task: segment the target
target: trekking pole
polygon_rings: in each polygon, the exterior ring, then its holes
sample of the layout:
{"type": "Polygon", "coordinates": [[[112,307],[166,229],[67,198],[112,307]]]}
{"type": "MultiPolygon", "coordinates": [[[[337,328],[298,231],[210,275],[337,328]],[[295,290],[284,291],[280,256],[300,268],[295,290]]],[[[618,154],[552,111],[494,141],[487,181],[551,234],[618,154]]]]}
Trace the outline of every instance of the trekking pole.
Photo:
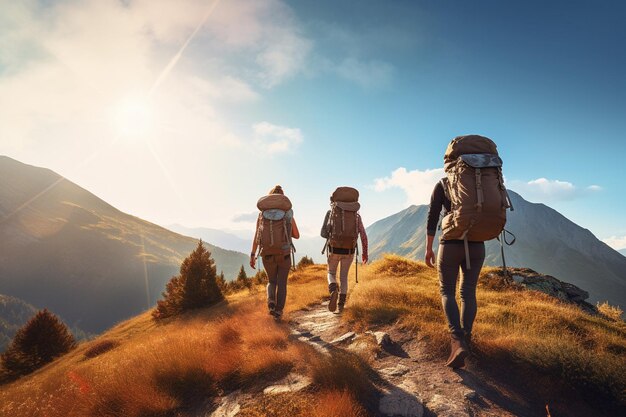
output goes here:
{"type": "Polygon", "coordinates": [[[358,257],[359,253],[358,246],[358,242],[355,247],[355,276],[356,284],[358,284],[358,257]]]}

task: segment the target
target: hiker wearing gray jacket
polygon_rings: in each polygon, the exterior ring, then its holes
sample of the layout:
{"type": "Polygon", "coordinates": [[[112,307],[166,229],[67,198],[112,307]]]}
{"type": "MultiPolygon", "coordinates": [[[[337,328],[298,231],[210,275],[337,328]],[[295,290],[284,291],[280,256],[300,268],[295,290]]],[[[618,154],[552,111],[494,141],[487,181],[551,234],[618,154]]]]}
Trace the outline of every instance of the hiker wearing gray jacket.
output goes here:
{"type": "Polygon", "coordinates": [[[359,213],[358,193],[356,189],[348,187],[339,187],[331,196],[331,209],[326,213],[320,234],[323,238],[327,239],[324,249],[327,254],[327,260],[328,270],[327,275],[330,297],[329,310],[333,312],[338,309],[339,313],[343,311],[346,302],[348,289],[348,272],[358,250],[357,240],[360,236],[362,251],[362,263],[368,263],[368,241],[361,217],[359,213]],[[340,267],[340,286],[338,286],[336,275],[340,267]]]}

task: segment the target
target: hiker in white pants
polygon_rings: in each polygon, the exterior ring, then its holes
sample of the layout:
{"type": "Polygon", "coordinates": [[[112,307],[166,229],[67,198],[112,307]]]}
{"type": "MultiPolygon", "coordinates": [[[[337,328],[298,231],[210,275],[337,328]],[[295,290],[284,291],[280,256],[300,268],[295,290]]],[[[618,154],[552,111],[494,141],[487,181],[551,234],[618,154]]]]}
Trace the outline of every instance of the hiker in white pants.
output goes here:
{"type": "Polygon", "coordinates": [[[348,290],[348,273],[357,249],[357,240],[360,235],[362,247],[362,263],[368,263],[368,241],[361,217],[358,213],[360,206],[358,202],[358,191],[349,187],[339,187],[331,197],[331,209],[326,213],[321,232],[322,237],[327,239],[326,247],[328,258],[328,280],[330,297],[329,310],[334,312],[338,306],[339,312],[343,311],[346,301],[348,290]],[[337,271],[340,267],[340,286],[337,285],[337,271]]]}

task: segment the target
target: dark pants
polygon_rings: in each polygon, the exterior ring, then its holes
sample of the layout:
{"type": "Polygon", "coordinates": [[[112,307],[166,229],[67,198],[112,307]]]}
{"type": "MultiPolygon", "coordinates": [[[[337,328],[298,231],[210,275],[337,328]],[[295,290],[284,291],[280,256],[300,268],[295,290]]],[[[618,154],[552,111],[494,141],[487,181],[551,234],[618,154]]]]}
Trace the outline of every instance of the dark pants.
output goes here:
{"type": "Polygon", "coordinates": [[[483,242],[469,242],[470,270],[467,269],[465,259],[465,249],[463,243],[443,243],[439,246],[437,262],[440,284],[440,291],[442,298],[442,303],[448,324],[450,332],[458,335],[471,332],[474,320],[477,312],[476,289],[478,279],[485,257],[485,247],[483,242]],[[461,271],[461,285],[460,289],[461,307],[460,313],[455,297],[459,267],[461,271]]]}
{"type": "Polygon", "coordinates": [[[278,313],[282,313],[285,305],[287,290],[287,282],[288,276],[291,266],[291,256],[288,254],[284,255],[264,255],[262,258],[263,264],[268,277],[267,296],[268,304],[273,303],[275,306],[274,310],[278,313]]]}

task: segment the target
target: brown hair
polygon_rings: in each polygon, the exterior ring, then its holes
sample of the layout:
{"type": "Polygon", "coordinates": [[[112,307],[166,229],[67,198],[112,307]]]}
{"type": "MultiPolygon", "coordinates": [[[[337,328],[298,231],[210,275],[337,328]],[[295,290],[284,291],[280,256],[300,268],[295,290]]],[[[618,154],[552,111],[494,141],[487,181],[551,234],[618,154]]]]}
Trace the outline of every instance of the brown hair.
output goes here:
{"type": "Polygon", "coordinates": [[[284,195],[284,193],[282,188],[280,185],[276,185],[267,193],[270,194],[279,194],[284,195]]]}

